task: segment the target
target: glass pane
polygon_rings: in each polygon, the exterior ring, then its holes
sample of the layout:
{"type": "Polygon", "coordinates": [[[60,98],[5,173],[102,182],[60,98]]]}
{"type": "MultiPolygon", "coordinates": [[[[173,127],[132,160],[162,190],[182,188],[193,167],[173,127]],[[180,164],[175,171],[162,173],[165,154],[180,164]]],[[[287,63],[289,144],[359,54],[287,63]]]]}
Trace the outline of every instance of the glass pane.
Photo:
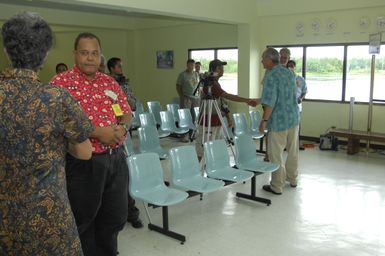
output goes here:
{"type": "Polygon", "coordinates": [[[318,47],[307,47],[306,66],[306,79],[308,90],[306,97],[308,99],[335,100],[339,102],[342,98],[342,82],[343,60],[344,46],[320,46],[318,47]]]}
{"type": "Polygon", "coordinates": [[[368,51],[369,47],[368,45],[359,45],[355,46],[347,46],[347,59],[346,90],[345,101],[350,101],[350,97],[354,97],[356,101],[364,102],[368,102],[369,97],[370,83],[370,74],[371,60],[371,56],[368,51]]]}
{"type": "Polygon", "coordinates": [[[381,100],[385,100],[385,45],[381,45],[380,54],[376,56],[376,66],[374,78],[374,82],[373,99],[381,100]]]}
{"type": "MultiPolygon", "coordinates": [[[[295,70],[296,74],[302,75],[302,70],[303,52],[303,47],[287,47],[290,51],[290,60],[294,60],[296,63],[296,68],[295,70]]],[[[275,48],[278,52],[283,48],[281,47],[279,48],[275,48]]]]}
{"type": "Polygon", "coordinates": [[[213,50],[192,50],[190,53],[191,58],[195,60],[197,62],[201,62],[201,72],[205,72],[208,71],[209,66],[209,62],[214,59],[215,53],[215,51],[213,50]]]}
{"type": "MultiPolygon", "coordinates": [[[[371,62],[372,55],[369,52],[369,45],[360,45],[358,46],[348,46],[347,59],[347,71],[346,94],[345,100],[350,102],[350,97],[354,97],[355,101],[362,102],[368,102],[370,93],[370,84],[371,62]]],[[[381,47],[380,54],[376,55],[375,64],[374,86],[373,95],[373,99],[385,100],[385,89],[384,91],[385,83],[385,47],[383,44],[381,47]]]]}
{"type": "Polygon", "coordinates": [[[217,50],[217,58],[221,60],[221,61],[225,61],[228,63],[227,64],[224,68],[224,73],[223,77],[221,77],[219,81],[223,90],[224,90],[228,93],[237,95],[238,93],[238,49],[220,49],[222,50],[217,50]]]}

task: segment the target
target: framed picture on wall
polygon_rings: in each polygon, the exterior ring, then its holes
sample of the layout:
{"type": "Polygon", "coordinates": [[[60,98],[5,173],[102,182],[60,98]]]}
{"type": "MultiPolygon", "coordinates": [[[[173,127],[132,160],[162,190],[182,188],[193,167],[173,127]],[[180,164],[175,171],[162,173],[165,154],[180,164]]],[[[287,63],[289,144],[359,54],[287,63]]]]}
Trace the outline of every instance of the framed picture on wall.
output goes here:
{"type": "Polygon", "coordinates": [[[157,68],[161,68],[168,69],[173,68],[173,63],[174,55],[172,50],[160,50],[156,52],[156,54],[157,68]]]}

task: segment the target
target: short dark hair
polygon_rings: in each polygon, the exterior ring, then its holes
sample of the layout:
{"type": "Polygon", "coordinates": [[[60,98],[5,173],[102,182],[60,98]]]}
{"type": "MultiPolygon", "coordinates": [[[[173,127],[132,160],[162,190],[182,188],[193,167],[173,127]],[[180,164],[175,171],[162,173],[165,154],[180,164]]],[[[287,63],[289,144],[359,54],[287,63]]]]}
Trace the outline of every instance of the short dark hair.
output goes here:
{"type": "Polygon", "coordinates": [[[289,67],[290,64],[293,64],[294,67],[296,67],[296,62],[293,60],[289,60],[287,63],[286,67],[289,67]]]}
{"type": "Polygon", "coordinates": [[[23,68],[37,71],[44,63],[47,53],[53,45],[53,36],[51,28],[45,20],[39,14],[28,12],[23,12],[13,16],[3,24],[2,29],[3,44],[5,49],[14,68],[23,68]]]}
{"type": "Polygon", "coordinates": [[[211,72],[215,72],[216,68],[219,66],[227,65],[227,62],[222,61],[218,59],[213,59],[215,60],[210,61],[209,66],[209,71],[211,72]]]}
{"type": "Polygon", "coordinates": [[[195,64],[201,65],[201,62],[197,61],[199,62],[195,62],[195,64]]]}
{"type": "Polygon", "coordinates": [[[55,72],[58,72],[58,68],[61,66],[65,66],[68,71],[68,66],[64,63],[58,63],[56,66],[55,70],[57,71],[55,72]]]}
{"type": "Polygon", "coordinates": [[[100,48],[101,48],[101,44],[100,40],[95,34],[88,32],[85,32],[81,33],[76,37],[74,45],[74,50],[77,50],[78,45],[80,40],[85,38],[92,39],[96,39],[98,42],[100,48]]]}
{"type": "Polygon", "coordinates": [[[121,59],[117,57],[113,57],[109,59],[107,63],[107,67],[109,71],[110,73],[111,71],[111,69],[116,66],[120,61],[121,63],[121,59]]]}
{"type": "Polygon", "coordinates": [[[193,59],[188,59],[186,63],[187,64],[191,63],[195,63],[195,60],[193,59]]]}

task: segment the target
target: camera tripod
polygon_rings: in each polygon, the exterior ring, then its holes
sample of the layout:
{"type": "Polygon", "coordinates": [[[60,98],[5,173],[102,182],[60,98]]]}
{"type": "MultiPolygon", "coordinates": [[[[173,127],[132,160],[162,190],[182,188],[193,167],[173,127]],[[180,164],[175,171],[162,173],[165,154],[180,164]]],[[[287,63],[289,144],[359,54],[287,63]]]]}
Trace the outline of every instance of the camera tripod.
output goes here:
{"type": "Polygon", "coordinates": [[[227,129],[227,124],[222,116],[221,111],[218,105],[217,99],[213,96],[211,90],[211,86],[207,86],[208,92],[202,99],[200,103],[199,112],[195,120],[195,125],[196,129],[192,133],[190,137],[190,141],[193,141],[196,137],[196,133],[200,124],[203,128],[202,133],[202,141],[196,141],[196,143],[201,143],[202,146],[206,142],[215,139],[212,128],[211,119],[213,111],[213,106],[220,121],[221,126],[226,142],[230,146],[233,156],[235,155],[232,146],[232,140],[229,133],[227,129]]]}

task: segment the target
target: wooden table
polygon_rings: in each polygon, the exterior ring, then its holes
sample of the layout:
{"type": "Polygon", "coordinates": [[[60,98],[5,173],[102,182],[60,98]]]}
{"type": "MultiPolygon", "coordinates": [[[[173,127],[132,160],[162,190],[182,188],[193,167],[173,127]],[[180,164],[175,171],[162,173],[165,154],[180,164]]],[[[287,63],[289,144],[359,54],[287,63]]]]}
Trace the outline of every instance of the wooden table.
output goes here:
{"type": "Polygon", "coordinates": [[[337,137],[341,137],[346,138],[348,139],[347,152],[347,154],[354,154],[358,152],[359,152],[360,146],[360,140],[362,139],[367,141],[369,140],[370,141],[385,142],[385,134],[383,133],[369,132],[366,131],[352,130],[335,128],[329,130],[329,133],[337,137]]]}

